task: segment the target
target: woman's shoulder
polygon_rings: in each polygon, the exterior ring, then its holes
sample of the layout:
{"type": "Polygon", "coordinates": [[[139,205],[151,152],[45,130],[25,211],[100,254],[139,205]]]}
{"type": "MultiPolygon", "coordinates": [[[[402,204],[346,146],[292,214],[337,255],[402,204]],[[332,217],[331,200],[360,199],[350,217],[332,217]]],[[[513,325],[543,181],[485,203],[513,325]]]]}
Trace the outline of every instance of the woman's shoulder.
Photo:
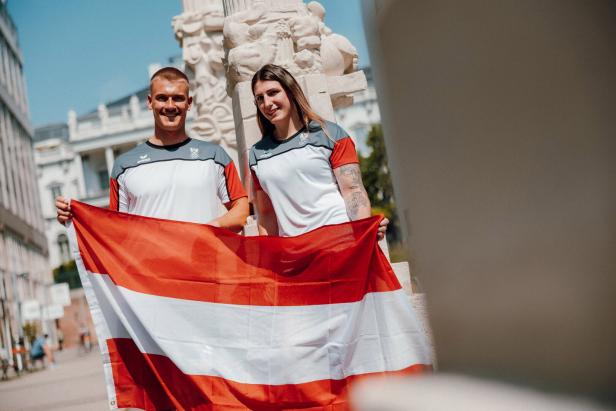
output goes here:
{"type": "Polygon", "coordinates": [[[311,121],[308,126],[309,131],[312,133],[325,133],[328,138],[336,142],[344,138],[349,136],[347,132],[338,124],[331,121],[325,120],[322,124],[316,121],[311,121]]]}
{"type": "Polygon", "coordinates": [[[258,158],[264,153],[271,151],[273,149],[274,145],[271,138],[264,136],[263,138],[254,144],[252,146],[249,151],[249,162],[251,166],[256,164],[258,158]]]}

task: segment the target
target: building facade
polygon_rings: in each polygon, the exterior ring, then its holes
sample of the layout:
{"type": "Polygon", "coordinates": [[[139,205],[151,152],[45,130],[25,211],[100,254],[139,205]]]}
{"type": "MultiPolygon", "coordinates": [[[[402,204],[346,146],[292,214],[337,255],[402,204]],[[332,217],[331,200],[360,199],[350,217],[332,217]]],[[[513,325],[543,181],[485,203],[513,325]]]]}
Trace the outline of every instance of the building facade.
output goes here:
{"type": "Polygon", "coordinates": [[[368,134],[372,125],[382,122],[372,75],[372,71],[370,67],[364,67],[362,70],[366,76],[367,88],[359,92],[353,94],[353,104],[346,107],[342,107],[335,110],[336,120],[351,136],[355,142],[359,153],[365,156],[370,153],[370,149],[366,146],[366,142],[368,134]]]}
{"type": "MultiPolygon", "coordinates": [[[[23,325],[25,321],[22,311],[29,302],[36,301],[46,304],[47,288],[53,281],[47,260],[47,243],[44,232],[45,228],[41,213],[41,208],[32,149],[32,128],[30,124],[23,71],[23,59],[19,46],[16,28],[2,1],[0,6],[0,304],[0,314],[2,318],[0,329],[0,354],[8,357],[12,363],[10,351],[15,341],[23,336],[23,325]]],[[[39,331],[47,331],[46,324],[38,323],[39,331]]]]}

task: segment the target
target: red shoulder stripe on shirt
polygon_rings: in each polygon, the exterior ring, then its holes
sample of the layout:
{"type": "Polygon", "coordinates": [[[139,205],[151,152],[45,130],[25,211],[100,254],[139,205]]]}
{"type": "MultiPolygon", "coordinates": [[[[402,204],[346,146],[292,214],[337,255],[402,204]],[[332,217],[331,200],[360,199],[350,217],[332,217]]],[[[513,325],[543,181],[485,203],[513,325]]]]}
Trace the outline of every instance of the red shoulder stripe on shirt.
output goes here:
{"type": "Polygon", "coordinates": [[[112,178],[110,178],[110,183],[109,188],[110,192],[109,199],[109,209],[116,211],[119,211],[119,187],[116,179],[112,178]]]}
{"type": "Polygon", "coordinates": [[[353,141],[350,137],[344,137],[336,142],[330,156],[330,162],[332,169],[334,169],[346,164],[359,163],[358,157],[356,151],[353,141]]]}
{"type": "Polygon", "coordinates": [[[224,173],[226,181],[227,190],[229,197],[229,201],[233,201],[239,198],[244,197],[248,197],[242,184],[234,164],[231,160],[224,168],[224,173]]]}
{"type": "Polygon", "coordinates": [[[255,191],[259,191],[259,190],[263,191],[263,190],[258,179],[254,170],[251,170],[251,174],[253,183],[255,190],[255,191]]]}

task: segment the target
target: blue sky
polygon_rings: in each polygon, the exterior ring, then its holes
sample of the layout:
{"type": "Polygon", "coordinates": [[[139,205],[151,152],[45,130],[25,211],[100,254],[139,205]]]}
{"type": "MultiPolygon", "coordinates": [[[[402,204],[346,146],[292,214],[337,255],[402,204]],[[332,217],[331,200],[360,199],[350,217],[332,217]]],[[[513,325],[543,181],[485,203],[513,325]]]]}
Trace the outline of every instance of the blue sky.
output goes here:
{"type": "MultiPolygon", "coordinates": [[[[182,11],[180,0],[8,0],[8,9],[18,29],[20,45],[23,55],[32,123],[36,126],[54,122],[66,122],[68,109],[73,109],[82,114],[92,110],[100,103],[122,97],[135,91],[147,84],[147,65],[157,62],[165,63],[169,57],[182,53],[171,29],[171,18],[182,11]]],[[[326,23],[336,32],[349,38],[358,49],[360,57],[360,66],[370,64],[363,29],[359,0],[321,0],[321,4],[326,8],[326,23]]]]}

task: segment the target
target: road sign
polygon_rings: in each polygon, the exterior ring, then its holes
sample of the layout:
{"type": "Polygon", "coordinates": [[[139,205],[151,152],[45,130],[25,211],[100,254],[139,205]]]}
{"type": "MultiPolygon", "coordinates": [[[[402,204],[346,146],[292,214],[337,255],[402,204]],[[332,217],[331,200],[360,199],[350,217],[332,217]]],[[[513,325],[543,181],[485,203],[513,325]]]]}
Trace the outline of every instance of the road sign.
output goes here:
{"type": "Polygon", "coordinates": [[[22,303],[21,307],[22,309],[22,321],[28,321],[33,320],[40,319],[41,315],[40,304],[38,300],[27,300],[22,303]]]}
{"type": "Polygon", "coordinates": [[[59,319],[57,318],[62,318],[64,314],[64,309],[62,305],[58,304],[49,304],[51,305],[44,306],[42,312],[43,310],[43,319],[50,320],[59,319]]]}
{"type": "Polygon", "coordinates": [[[57,283],[59,284],[54,284],[49,286],[50,304],[57,304],[63,306],[69,306],[71,303],[69,287],[68,283],[57,283]]]}

